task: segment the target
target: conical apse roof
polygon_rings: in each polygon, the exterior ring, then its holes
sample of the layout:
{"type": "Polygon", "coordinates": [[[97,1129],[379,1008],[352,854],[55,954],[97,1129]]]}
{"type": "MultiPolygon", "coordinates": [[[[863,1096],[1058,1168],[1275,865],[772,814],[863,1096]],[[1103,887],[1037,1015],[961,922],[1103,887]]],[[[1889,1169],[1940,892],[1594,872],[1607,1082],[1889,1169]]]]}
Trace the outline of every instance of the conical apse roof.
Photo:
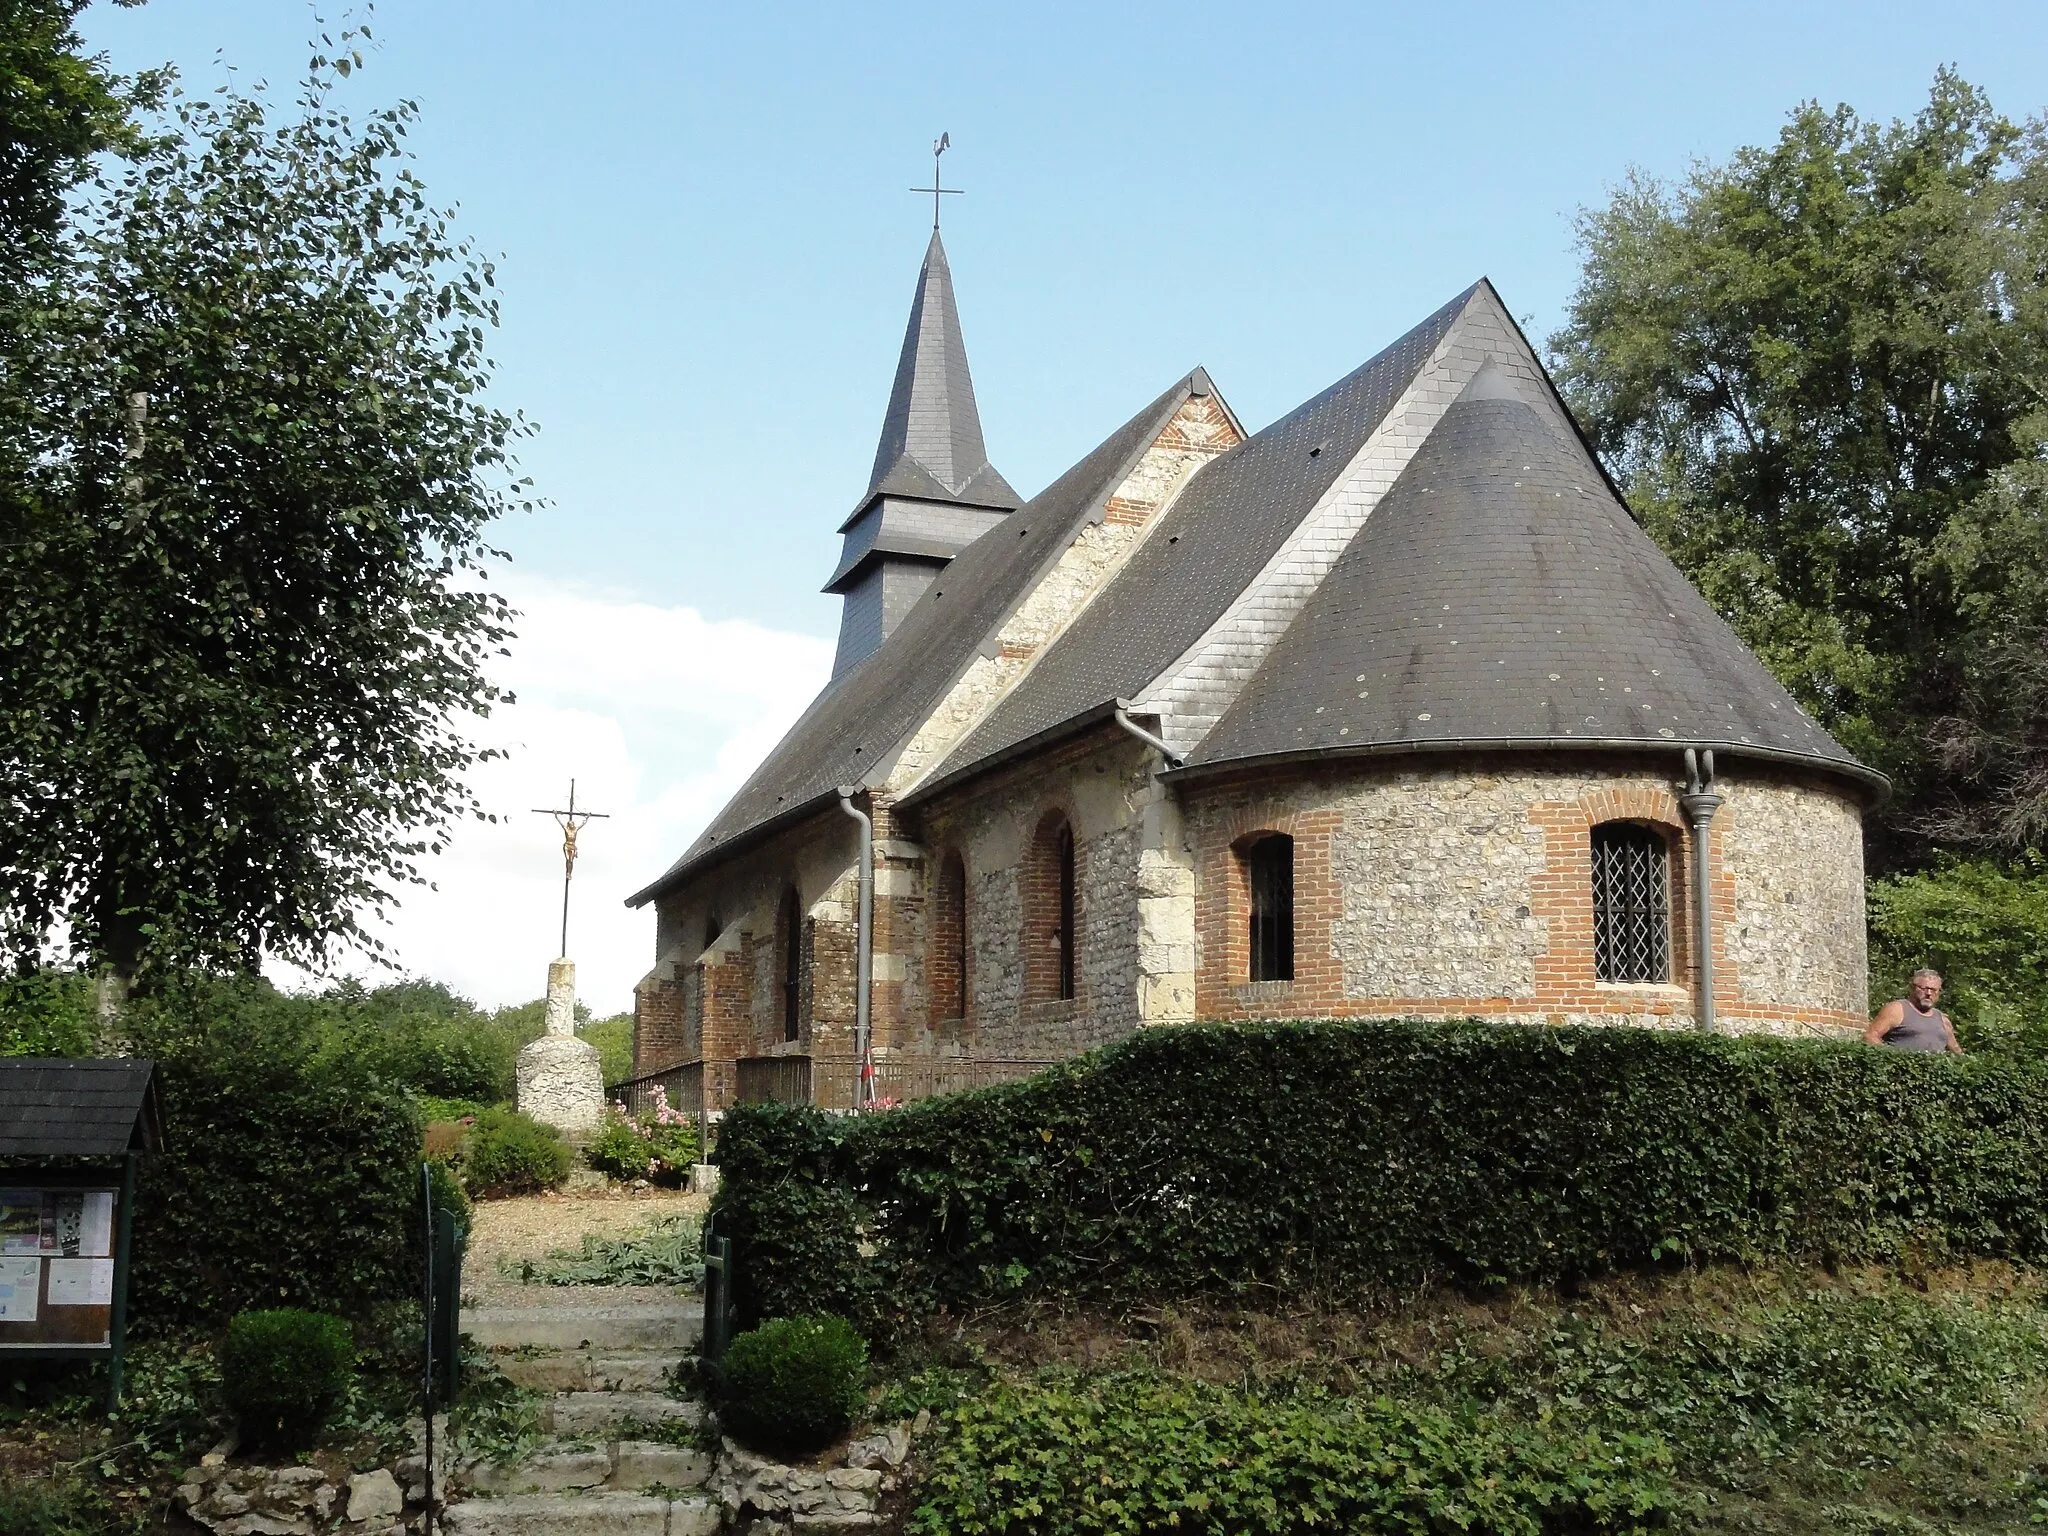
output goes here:
{"type": "Polygon", "coordinates": [[[1190,762],[1199,767],[1274,755],[1439,748],[1708,747],[1742,755],[1806,761],[1882,789],[1883,779],[1860,764],[1807,715],[1630,517],[1576,435],[1521,395],[1521,386],[1489,366],[1455,402],[1190,762]]]}

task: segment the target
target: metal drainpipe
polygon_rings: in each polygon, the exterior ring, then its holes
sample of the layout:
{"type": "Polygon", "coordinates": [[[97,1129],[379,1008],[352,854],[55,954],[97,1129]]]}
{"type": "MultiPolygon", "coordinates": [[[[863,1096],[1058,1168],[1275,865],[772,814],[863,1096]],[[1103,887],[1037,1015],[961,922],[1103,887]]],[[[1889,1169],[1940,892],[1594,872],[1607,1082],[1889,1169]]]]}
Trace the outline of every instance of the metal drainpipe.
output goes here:
{"type": "Polygon", "coordinates": [[[873,825],[871,817],[852,803],[858,786],[840,786],[837,790],[841,809],[861,826],[857,939],[856,1044],[856,1103],[865,1106],[870,1086],[864,1072],[870,1044],[871,941],[873,905],[873,825]]]}
{"type": "Polygon", "coordinates": [[[1183,759],[1169,747],[1165,741],[1156,735],[1141,728],[1130,718],[1127,701],[1117,700],[1114,709],[1114,717],[1117,724],[1128,733],[1160,752],[1169,768],[1182,767],[1183,759]]]}
{"type": "Polygon", "coordinates": [[[1712,751],[1685,750],[1686,787],[1678,801],[1691,829],[1693,848],[1692,866],[1699,993],[1696,1017],[1699,1030],[1715,1032],[1713,958],[1713,932],[1709,870],[1709,828],[1713,815],[1724,801],[1713,789],[1715,771],[1712,751]]]}

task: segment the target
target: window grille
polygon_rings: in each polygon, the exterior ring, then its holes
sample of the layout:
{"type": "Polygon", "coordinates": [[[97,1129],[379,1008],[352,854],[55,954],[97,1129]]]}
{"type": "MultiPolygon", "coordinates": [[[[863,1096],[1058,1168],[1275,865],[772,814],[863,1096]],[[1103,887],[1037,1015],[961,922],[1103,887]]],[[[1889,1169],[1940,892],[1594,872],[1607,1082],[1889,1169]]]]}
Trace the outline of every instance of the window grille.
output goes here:
{"type": "Polygon", "coordinates": [[[1246,852],[1250,899],[1249,922],[1249,978],[1253,981],[1290,981],[1294,978],[1293,839],[1276,833],[1259,839],[1246,852]]]}
{"type": "Polygon", "coordinates": [[[1663,982],[1670,978],[1669,855],[1663,836],[1649,827],[1626,823],[1607,823],[1592,829],[1595,971],[1597,980],[1605,982],[1663,982]]]}

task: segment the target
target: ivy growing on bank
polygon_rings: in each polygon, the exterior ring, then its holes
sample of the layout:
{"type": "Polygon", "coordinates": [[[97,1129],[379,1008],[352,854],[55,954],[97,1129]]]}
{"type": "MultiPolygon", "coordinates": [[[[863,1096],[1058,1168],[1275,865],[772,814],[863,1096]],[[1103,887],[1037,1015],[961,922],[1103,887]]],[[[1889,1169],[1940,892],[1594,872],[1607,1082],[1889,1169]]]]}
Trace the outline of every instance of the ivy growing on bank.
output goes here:
{"type": "Polygon", "coordinates": [[[716,1230],[734,1241],[737,1298],[745,1319],[834,1309],[876,1327],[929,1310],[1021,1295],[1121,1299],[1276,1291],[1338,1296],[1446,1283],[1553,1282],[1661,1261],[2038,1259],[2048,1254],[2048,1069],[2017,1060],[1928,1058],[1861,1046],[1634,1030],[1378,1022],[1196,1026],[1147,1032],[1016,1084],[851,1118],[777,1105],[743,1106],[727,1115],[716,1156],[724,1171],[716,1230]]]}

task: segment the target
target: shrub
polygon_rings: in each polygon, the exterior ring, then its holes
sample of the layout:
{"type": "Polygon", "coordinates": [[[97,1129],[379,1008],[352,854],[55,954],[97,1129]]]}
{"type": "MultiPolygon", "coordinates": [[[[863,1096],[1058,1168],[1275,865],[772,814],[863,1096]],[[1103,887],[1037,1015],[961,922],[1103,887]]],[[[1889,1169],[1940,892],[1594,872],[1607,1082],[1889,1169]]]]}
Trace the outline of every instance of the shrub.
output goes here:
{"type": "Polygon", "coordinates": [[[886,1294],[898,1313],[1013,1294],[1168,1296],[1272,1286],[1340,1293],[1453,1282],[1556,1281],[1672,1258],[2048,1258],[2048,1067],[2012,1060],[1927,1058],[1863,1047],[1619,1028],[1568,1029],[1399,1022],[1222,1025],[1147,1032],[1018,1084],[926,1101],[879,1116],[839,1117],[779,1106],[737,1107],[721,1125],[718,1233],[732,1239],[743,1322],[810,1296],[870,1322],[867,1297],[886,1294]]]}
{"type": "Polygon", "coordinates": [[[1055,1536],[1168,1530],[1229,1536],[1327,1531],[1617,1533],[1668,1528],[1682,1509],[1670,1490],[1668,1454],[1654,1436],[1515,1425],[1379,1400],[1333,1399],[1309,1392],[1273,1398],[1145,1372],[1091,1378],[1056,1375],[996,1388],[953,1409],[908,1530],[918,1536],[1055,1536]]]}
{"type": "Polygon", "coordinates": [[[621,1106],[607,1107],[600,1130],[585,1152],[591,1167],[616,1179],[647,1179],[670,1187],[680,1186],[699,1154],[696,1128],[691,1118],[666,1106],[665,1096],[657,1085],[655,1107],[650,1113],[635,1118],[621,1106]]]}
{"type": "Polygon", "coordinates": [[[844,1178],[840,1121],[828,1114],[804,1107],[765,1103],[729,1109],[721,1125],[715,1157],[721,1169],[720,1189],[714,1199],[715,1233],[733,1242],[733,1298],[743,1325],[822,1308],[871,1326],[875,1320],[873,1266],[864,1261],[858,1242],[859,1209],[852,1187],[844,1178]]]}
{"type": "Polygon", "coordinates": [[[354,1316],[376,1302],[416,1295],[420,1126],[408,1094],[347,1053],[330,1051],[317,1019],[301,1003],[252,978],[225,984],[184,977],[130,1011],[136,1054],[157,1060],[166,1131],[164,1152],[141,1161],[136,1211],[133,1312],[136,1327],[153,1331],[181,1324],[217,1325],[242,1308],[283,1302],[354,1316]]]}
{"type": "Polygon", "coordinates": [[[354,1354],[350,1328],[341,1319],[320,1313],[288,1308],[242,1313],[232,1321],[220,1351],[222,1394],[246,1437],[267,1448],[298,1449],[310,1444],[348,1389],[354,1354]]]}
{"type": "Polygon", "coordinates": [[[478,1116],[466,1140],[463,1153],[463,1176],[466,1189],[475,1196],[498,1196],[533,1193],[557,1187],[567,1178],[573,1156],[555,1130],[515,1110],[495,1107],[478,1116]]]}
{"type": "Polygon", "coordinates": [[[690,1216],[653,1217],[639,1228],[614,1238],[588,1232],[582,1237],[580,1250],[552,1250],[543,1258],[505,1266],[526,1283],[562,1285],[662,1285],[688,1287],[701,1283],[704,1272],[701,1229],[690,1216]]]}
{"type": "Polygon", "coordinates": [[[865,1341],[849,1322],[834,1315],[774,1319],[734,1339],[719,1366],[717,1388],[724,1422],[740,1439],[768,1450],[809,1451],[824,1446],[849,1427],[864,1403],[867,1356],[865,1341]]]}
{"type": "Polygon", "coordinates": [[[472,1205],[452,1164],[446,1160],[429,1158],[428,1165],[432,1205],[436,1208],[453,1212],[460,1227],[467,1230],[474,1215],[472,1205]]]}

